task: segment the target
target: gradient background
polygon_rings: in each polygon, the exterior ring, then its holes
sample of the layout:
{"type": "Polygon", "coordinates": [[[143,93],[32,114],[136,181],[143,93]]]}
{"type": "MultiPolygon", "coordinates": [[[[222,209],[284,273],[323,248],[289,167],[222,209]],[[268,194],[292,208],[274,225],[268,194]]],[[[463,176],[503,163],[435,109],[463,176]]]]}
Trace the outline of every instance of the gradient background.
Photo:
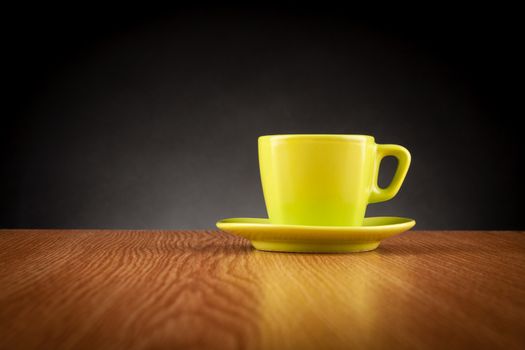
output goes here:
{"type": "MultiPolygon", "coordinates": [[[[28,8],[6,11],[4,50],[7,88],[0,137],[2,158],[0,228],[209,228],[220,218],[243,216],[261,217],[266,216],[258,171],[257,136],[280,133],[354,133],[375,135],[377,143],[398,143],[412,151],[413,163],[401,192],[391,201],[369,206],[368,215],[396,215],[416,218],[419,229],[522,229],[523,167],[522,131],[511,119],[522,111],[513,107],[518,95],[512,86],[518,61],[515,51],[522,41],[517,32],[518,21],[496,9],[417,8],[362,12],[354,8],[289,6],[278,7],[145,9],[141,8],[28,8]]],[[[387,184],[396,163],[391,160],[383,162],[380,183],[387,184]]]]}

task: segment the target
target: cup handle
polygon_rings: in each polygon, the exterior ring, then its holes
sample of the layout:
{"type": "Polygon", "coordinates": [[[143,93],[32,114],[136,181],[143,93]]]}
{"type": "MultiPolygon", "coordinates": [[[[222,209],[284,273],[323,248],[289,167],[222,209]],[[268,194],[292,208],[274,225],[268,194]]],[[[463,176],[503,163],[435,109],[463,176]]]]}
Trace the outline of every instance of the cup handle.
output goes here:
{"type": "Polygon", "coordinates": [[[389,144],[377,145],[376,159],[375,163],[374,176],[371,193],[370,194],[369,203],[375,203],[389,200],[397,194],[402,184],[410,166],[411,156],[408,150],[402,146],[389,144]],[[380,188],[377,182],[381,161],[385,156],[393,156],[397,158],[398,162],[397,168],[393,178],[389,186],[385,188],[380,188]]]}

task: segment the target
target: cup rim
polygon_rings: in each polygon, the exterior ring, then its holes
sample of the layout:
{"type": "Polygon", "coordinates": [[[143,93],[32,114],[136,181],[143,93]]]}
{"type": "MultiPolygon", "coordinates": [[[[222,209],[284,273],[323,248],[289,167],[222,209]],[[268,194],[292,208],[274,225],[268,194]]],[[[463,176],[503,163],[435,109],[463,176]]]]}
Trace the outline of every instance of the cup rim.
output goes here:
{"type": "Polygon", "coordinates": [[[295,139],[308,140],[312,140],[321,141],[325,140],[356,141],[363,141],[374,142],[375,140],[373,136],[360,134],[273,134],[271,135],[264,135],[259,137],[258,140],[260,141],[269,139],[274,140],[291,140],[295,139]]]}

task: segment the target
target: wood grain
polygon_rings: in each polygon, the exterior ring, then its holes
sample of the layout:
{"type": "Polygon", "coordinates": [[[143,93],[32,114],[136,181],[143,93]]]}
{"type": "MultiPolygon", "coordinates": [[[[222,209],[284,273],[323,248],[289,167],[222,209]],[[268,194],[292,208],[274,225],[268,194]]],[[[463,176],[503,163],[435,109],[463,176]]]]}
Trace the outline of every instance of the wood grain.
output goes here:
{"type": "Polygon", "coordinates": [[[525,232],[411,232],[385,241],[378,250],[366,253],[332,255],[255,252],[247,241],[215,231],[7,230],[0,230],[0,349],[207,349],[329,349],[333,348],[388,349],[525,348],[525,232]]]}

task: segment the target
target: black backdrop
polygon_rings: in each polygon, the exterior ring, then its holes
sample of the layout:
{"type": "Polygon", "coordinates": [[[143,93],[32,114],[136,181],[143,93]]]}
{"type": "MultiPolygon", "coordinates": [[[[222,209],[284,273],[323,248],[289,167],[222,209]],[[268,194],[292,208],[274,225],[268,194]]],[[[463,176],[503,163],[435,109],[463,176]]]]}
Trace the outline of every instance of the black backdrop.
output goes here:
{"type": "MultiPolygon", "coordinates": [[[[354,133],[375,135],[377,143],[396,143],[406,146],[413,154],[413,164],[401,192],[392,201],[369,206],[368,215],[393,215],[414,217],[422,229],[523,229],[520,215],[522,160],[521,131],[510,118],[520,112],[513,105],[518,96],[512,86],[517,65],[516,48],[521,45],[513,12],[493,9],[417,8],[364,12],[353,8],[327,7],[320,8],[292,5],[283,7],[146,9],[142,8],[22,8],[8,10],[3,25],[7,93],[1,127],[2,158],[0,227],[113,228],[210,228],[218,218],[237,216],[266,216],[258,175],[257,136],[278,133],[354,133]]],[[[393,171],[393,160],[383,165],[381,183],[385,183],[393,171]]]]}

